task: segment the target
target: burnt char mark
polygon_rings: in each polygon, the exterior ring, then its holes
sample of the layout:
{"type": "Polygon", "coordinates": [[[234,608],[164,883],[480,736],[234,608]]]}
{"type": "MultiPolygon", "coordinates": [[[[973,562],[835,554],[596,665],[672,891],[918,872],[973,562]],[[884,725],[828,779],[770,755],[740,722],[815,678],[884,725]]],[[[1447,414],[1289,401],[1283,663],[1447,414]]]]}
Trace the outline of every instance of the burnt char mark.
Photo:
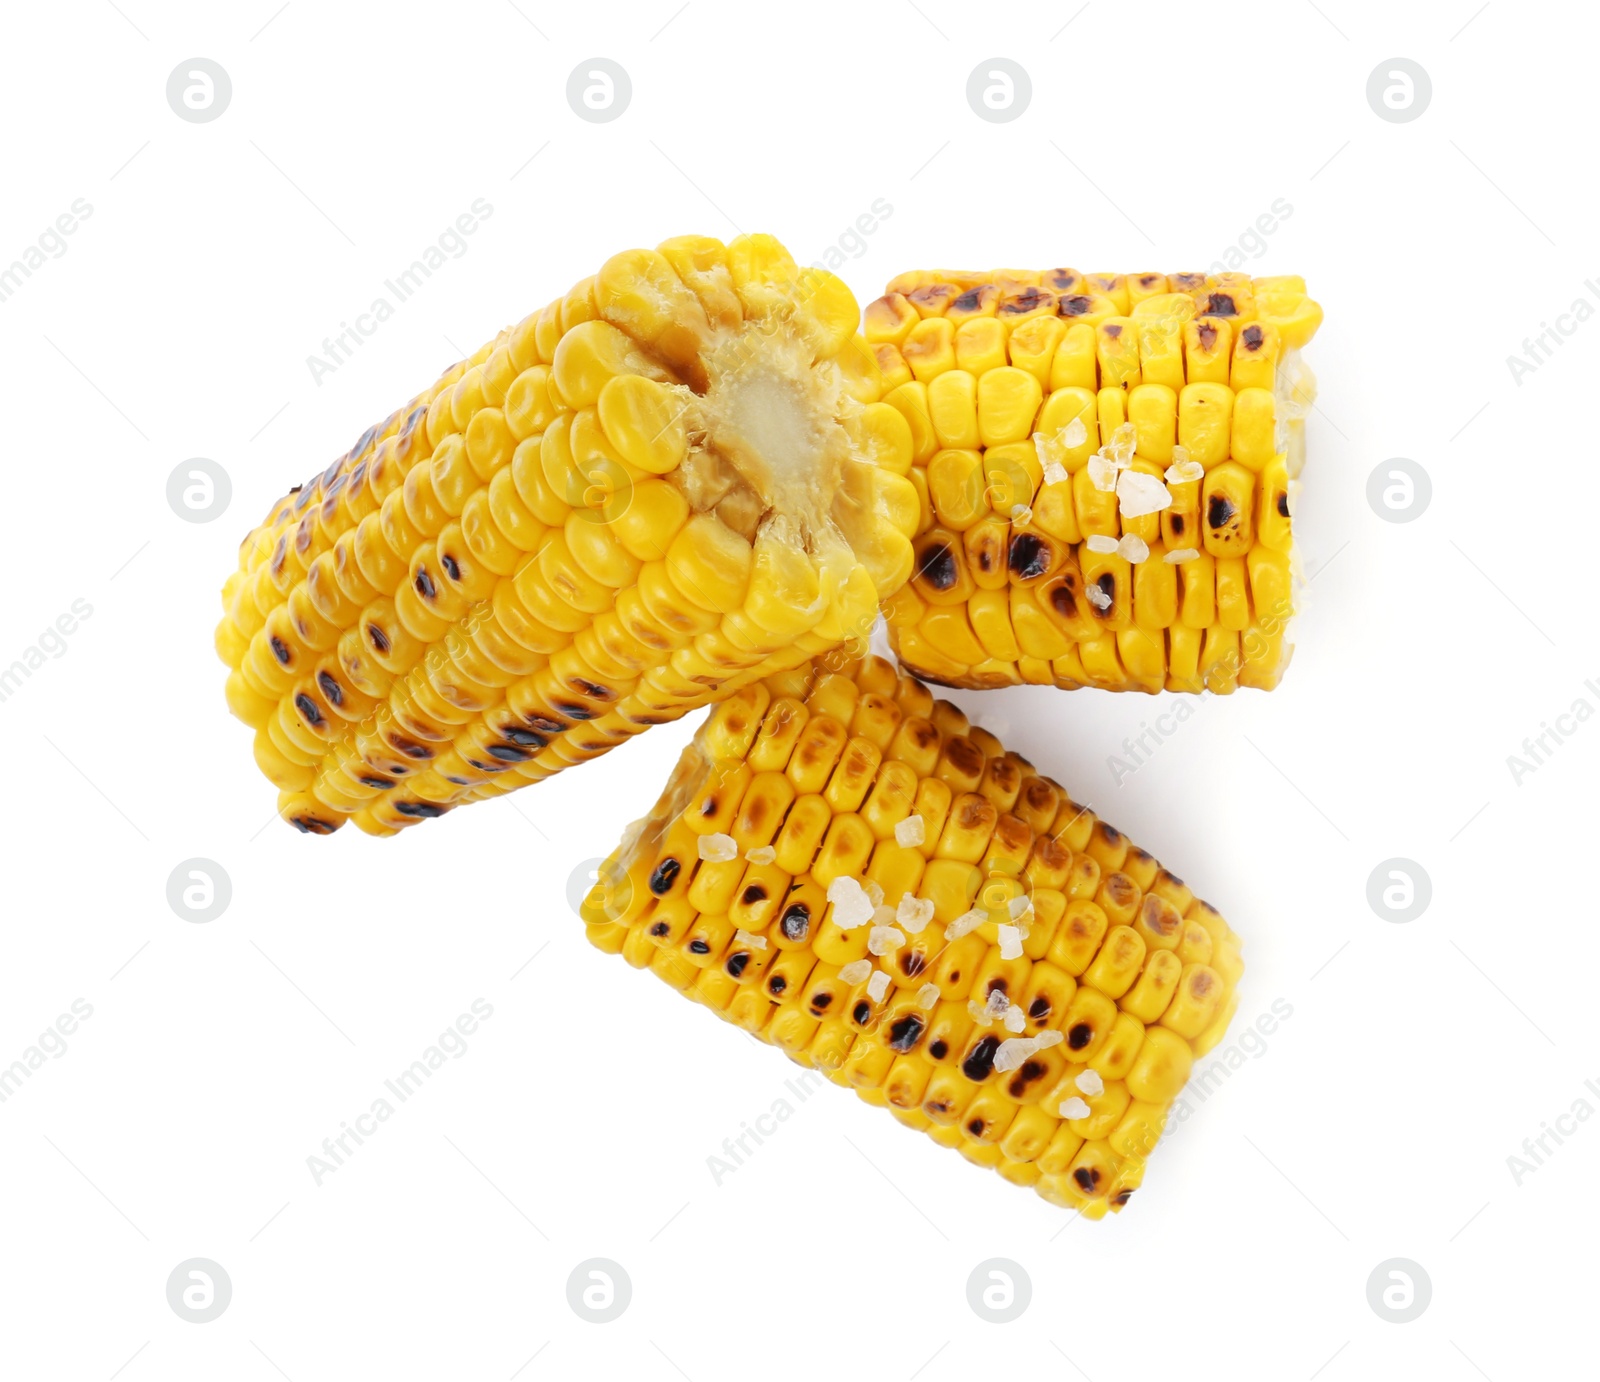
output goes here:
{"type": "Polygon", "coordinates": [[[291,660],[291,655],[287,646],[275,634],[269,637],[269,645],[275,659],[283,666],[288,666],[291,660]]]}
{"type": "Polygon", "coordinates": [[[302,814],[289,818],[292,825],[303,834],[331,835],[337,827],[337,823],[320,817],[302,814]]]}
{"type": "Polygon", "coordinates": [[[540,715],[524,715],[523,722],[532,730],[543,735],[554,736],[567,730],[570,726],[564,722],[540,715]]]}
{"type": "Polygon", "coordinates": [[[512,726],[499,731],[503,737],[516,744],[535,750],[541,749],[547,745],[548,740],[540,734],[530,730],[512,726]]]}
{"type": "Polygon", "coordinates": [[[1051,557],[1050,547],[1033,533],[1018,533],[1012,537],[1008,554],[1008,566],[1021,582],[1036,579],[1049,571],[1051,557]]]}
{"type": "Polygon", "coordinates": [[[552,707],[572,721],[585,722],[597,717],[599,712],[594,709],[579,702],[555,701],[552,707]]]}
{"type": "Polygon", "coordinates": [[[415,818],[436,818],[444,814],[447,808],[430,802],[414,801],[401,801],[394,804],[396,810],[404,815],[415,818]]]}
{"type": "Polygon", "coordinates": [[[1106,599],[1104,610],[1096,613],[1107,613],[1114,607],[1116,600],[1116,579],[1114,573],[1106,571],[1094,582],[1095,587],[1101,592],[1106,599]]]}
{"type": "Polygon", "coordinates": [[[375,650],[380,653],[386,653],[390,650],[391,644],[387,635],[378,624],[368,624],[366,630],[368,641],[375,650]]]}
{"type": "Polygon", "coordinates": [[[425,567],[419,567],[414,580],[414,585],[419,595],[430,601],[436,598],[437,592],[433,580],[425,567]]]}
{"type": "Polygon", "coordinates": [[[421,761],[431,760],[433,756],[433,750],[426,746],[404,738],[400,736],[390,734],[389,743],[398,751],[410,758],[421,761]]]}
{"type": "Polygon", "coordinates": [[[1260,324],[1252,323],[1244,328],[1241,334],[1244,347],[1248,352],[1255,352],[1260,350],[1264,342],[1264,333],[1260,324]]]}
{"type": "Polygon", "coordinates": [[[1027,1016],[1034,1021],[1042,1021],[1047,1018],[1051,1010],[1051,1004],[1048,998],[1041,996],[1034,999],[1027,1010],[1027,1016]]]}
{"type": "Polygon", "coordinates": [[[1115,827],[1102,820],[1097,823],[1098,827],[1105,841],[1113,847],[1121,843],[1123,836],[1115,827]]]}
{"type": "Polygon", "coordinates": [[[1101,1173],[1098,1168],[1090,1166],[1083,1166],[1076,1169],[1072,1172],[1075,1183],[1086,1193],[1093,1193],[1099,1182],[1101,1173]]]}
{"type": "Polygon", "coordinates": [[[669,857],[660,861],[650,875],[648,885],[652,893],[659,897],[664,895],[670,890],[682,867],[681,863],[677,858],[669,857]]]}
{"type": "Polygon", "coordinates": [[[906,950],[901,952],[900,965],[903,975],[909,979],[913,979],[921,975],[927,967],[927,958],[922,952],[914,950],[906,950]]]}
{"type": "Polygon", "coordinates": [[[710,953],[710,947],[708,943],[703,940],[697,938],[690,942],[688,948],[691,953],[698,955],[704,955],[710,953]]]}
{"type": "Polygon", "coordinates": [[[831,1004],[835,995],[827,991],[822,991],[813,995],[809,1005],[814,1015],[820,1016],[831,1004]]]}
{"type": "Polygon", "coordinates": [[[730,957],[726,964],[725,969],[729,976],[738,979],[743,973],[751,958],[749,952],[739,952],[730,957]]]}
{"type": "Polygon", "coordinates": [[[973,1138],[981,1138],[987,1126],[986,1120],[981,1117],[974,1117],[967,1122],[966,1129],[973,1138]]]}
{"type": "Polygon", "coordinates": [[[440,559],[441,564],[447,576],[453,581],[459,581],[461,577],[461,569],[455,558],[448,554],[443,554],[440,559]]]}
{"type": "Polygon", "coordinates": [[[1030,1059],[1024,1062],[1007,1086],[1008,1093],[1014,1098],[1019,1099],[1026,1097],[1029,1087],[1046,1073],[1048,1067],[1042,1062],[1030,1059]]]}
{"type": "Polygon", "coordinates": [[[294,706],[307,725],[314,728],[324,724],[325,720],[322,714],[310,697],[304,693],[297,693],[294,698],[294,706]]]}
{"type": "Polygon", "coordinates": [[[1214,292],[1208,295],[1203,311],[1207,315],[1225,318],[1231,318],[1239,314],[1232,294],[1214,292]]]}
{"type": "Polygon", "coordinates": [[[753,906],[767,898],[767,890],[763,885],[756,883],[748,886],[743,893],[741,899],[745,906],[753,906]]]}
{"type": "Polygon", "coordinates": [[[888,1036],[888,1043],[892,1049],[903,1053],[911,1051],[921,1039],[925,1029],[924,1019],[916,1014],[907,1014],[895,1020],[890,1026],[888,1036]]]}
{"type": "Polygon", "coordinates": [[[1081,294],[1074,294],[1058,299],[1058,315],[1065,317],[1074,317],[1084,315],[1092,311],[1093,303],[1089,296],[1081,294]]]}
{"type": "Polygon", "coordinates": [[[790,905],[782,914],[780,925],[782,932],[786,939],[797,942],[805,939],[809,932],[811,916],[809,907],[804,902],[797,902],[790,905]]]}
{"type": "Polygon", "coordinates": [[[511,763],[527,761],[531,756],[528,750],[511,744],[493,744],[488,746],[487,751],[494,758],[502,762],[511,763]]]}
{"type": "Polygon", "coordinates": [[[954,312],[967,313],[981,311],[983,304],[983,291],[981,287],[967,290],[955,299],[951,304],[950,310],[954,312]]]}
{"type": "Polygon", "coordinates": [[[1171,530],[1174,536],[1181,535],[1185,529],[1185,520],[1181,513],[1173,512],[1169,514],[1169,519],[1171,530]]]}
{"type": "Polygon", "coordinates": [[[1207,522],[1213,530],[1224,528],[1236,515],[1238,510],[1231,500],[1225,495],[1219,492],[1212,495],[1209,501],[1207,511],[1207,522]]]}
{"type": "Polygon", "coordinates": [[[670,933],[670,926],[668,922],[664,921],[659,921],[650,927],[650,935],[654,937],[667,937],[670,933]]]}
{"type": "Polygon", "coordinates": [[[363,774],[356,779],[364,785],[381,790],[390,789],[396,785],[393,780],[374,774],[363,774]]]}
{"type": "Polygon", "coordinates": [[[1214,324],[1204,321],[1200,321],[1197,326],[1197,333],[1199,342],[1202,348],[1208,351],[1214,349],[1218,335],[1218,329],[1214,324]]]}
{"type": "Polygon", "coordinates": [[[343,705],[344,697],[342,689],[336,679],[328,671],[319,671],[316,677],[317,684],[324,695],[332,706],[337,707],[343,705]]]}
{"type": "Polygon", "coordinates": [[[865,1000],[859,1000],[852,1011],[852,1019],[858,1026],[865,1027],[871,1019],[872,1013],[871,1003],[865,1000]]]}
{"type": "Polygon", "coordinates": [[[983,1082],[992,1073],[994,1058],[999,1046],[1000,1038],[992,1034],[986,1034],[976,1042],[963,1061],[961,1068],[964,1075],[975,1083],[983,1082]]]}
{"type": "Polygon", "coordinates": [[[1121,1207],[1126,1205],[1134,1192],[1131,1188],[1119,1191],[1116,1195],[1112,1197],[1111,1203],[1117,1207],[1121,1207]]]}
{"type": "Polygon", "coordinates": [[[1081,1022],[1074,1025],[1067,1033],[1067,1046],[1074,1051],[1079,1051],[1084,1049],[1092,1042],[1094,1034],[1093,1029],[1088,1023],[1081,1022]]]}
{"type": "Polygon", "coordinates": [[[936,1039],[928,1046],[928,1054],[932,1059],[941,1060],[947,1055],[949,1050],[947,1042],[942,1039],[936,1039]]]}
{"type": "Polygon", "coordinates": [[[942,592],[954,587],[959,577],[959,571],[954,554],[948,545],[942,542],[936,542],[925,548],[918,560],[915,575],[936,590],[942,592]]]}
{"type": "Polygon", "coordinates": [[[570,683],[581,694],[590,698],[605,701],[609,701],[615,698],[615,692],[605,686],[583,678],[573,677],[570,683]]]}
{"type": "Polygon", "coordinates": [[[766,985],[769,993],[776,997],[782,995],[788,987],[788,982],[785,976],[779,972],[769,976],[766,985]]]}
{"type": "Polygon", "coordinates": [[[1120,324],[1114,323],[1106,323],[1101,328],[1105,336],[1113,340],[1119,339],[1122,332],[1122,328],[1120,324]]]}
{"type": "Polygon", "coordinates": [[[1277,511],[1280,516],[1286,519],[1291,518],[1287,495],[1286,491],[1280,493],[1277,498],[1276,505],[1277,511]]]}
{"type": "Polygon", "coordinates": [[[999,309],[1000,316],[1017,316],[1024,315],[1048,304],[1050,294],[1038,288],[1026,287],[1002,303],[999,309]]]}
{"type": "Polygon", "coordinates": [[[1062,584],[1051,590],[1049,598],[1052,606],[1058,614],[1065,618],[1075,617],[1077,613],[1077,607],[1072,588],[1067,584],[1062,584]]]}

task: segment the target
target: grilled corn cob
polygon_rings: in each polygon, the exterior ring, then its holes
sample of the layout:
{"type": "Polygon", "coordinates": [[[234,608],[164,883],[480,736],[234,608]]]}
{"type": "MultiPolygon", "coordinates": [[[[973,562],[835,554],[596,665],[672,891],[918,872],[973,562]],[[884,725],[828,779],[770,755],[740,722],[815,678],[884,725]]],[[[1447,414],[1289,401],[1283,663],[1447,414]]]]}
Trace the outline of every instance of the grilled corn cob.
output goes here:
{"type": "Polygon", "coordinates": [[[883,373],[886,401],[901,412],[912,431],[921,508],[914,578],[886,604],[892,646],[904,664],[929,680],[964,688],[1029,683],[1156,692],[1273,688],[1290,658],[1286,633],[1298,580],[1291,521],[1315,381],[1299,355],[1322,318],[1300,278],[1186,274],[1088,275],[1056,268],[1040,272],[919,272],[900,276],[865,311],[865,333],[883,373]]]}
{"type": "Polygon", "coordinates": [[[917,508],[909,430],[898,411],[881,402],[877,366],[858,333],[859,307],[838,278],[797,265],[771,236],[743,236],[728,245],[695,236],[617,255],[565,295],[501,334],[376,426],[322,473],[281,501],[243,543],[216,637],[232,711],[256,730],[256,762],[280,791],[279,813],[304,830],[325,833],[349,818],[378,835],[542,778],[843,642],[864,643],[883,596],[908,578],[917,508]]]}
{"type": "Polygon", "coordinates": [[[1121,1209],[1135,1188],[1193,1061],[1219,1042],[1233,1013],[1242,966],[1239,942],[1220,915],[1156,861],[912,677],[875,658],[796,669],[742,689],[711,712],[650,815],[630,828],[581,908],[588,939],[677,989],[976,1163],[1092,1218],[1121,1209]]]}

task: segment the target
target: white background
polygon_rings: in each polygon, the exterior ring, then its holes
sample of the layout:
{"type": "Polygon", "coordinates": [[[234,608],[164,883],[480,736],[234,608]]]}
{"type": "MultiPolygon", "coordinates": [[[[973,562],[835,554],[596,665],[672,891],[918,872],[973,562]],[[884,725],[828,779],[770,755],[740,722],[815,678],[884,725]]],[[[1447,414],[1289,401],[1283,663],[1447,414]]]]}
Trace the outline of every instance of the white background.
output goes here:
{"type": "Polygon", "coordinates": [[[1591,301],[1595,20],[1574,5],[1178,4],[735,3],[351,5],[72,3],[7,10],[2,264],[81,196],[94,212],[0,309],[8,504],[0,664],[19,656],[78,598],[94,613],[0,708],[8,760],[0,1064],[15,1059],[78,998],[94,1013],[0,1108],[0,1375],[47,1379],[643,1376],[1079,1377],[1516,1379],[1556,1374],[1590,1355],[1586,1224],[1599,1207],[1600,1125],[1585,1123],[1517,1186],[1506,1159],[1598,1082],[1592,720],[1518,786],[1505,759],[1600,677],[1593,611],[1593,389],[1600,325],[1585,325],[1519,385],[1506,359],[1581,296],[1591,301]],[[1114,786],[1106,758],[1172,699],[1024,690],[956,698],[1219,905],[1245,939],[1249,969],[1236,1032],[1281,999],[1293,1014],[1161,1152],[1125,1214],[1093,1225],[971,1167],[837,1089],[823,1089],[719,1187],[705,1159],[780,1096],[795,1068],[582,940],[568,881],[651,802],[692,725],[661,728],[592,767],[388,840],[303,838],[276,821],[210,645],[221,583],[255,519],[449,363],[623,249],[680,233],[770,230],[813,261],[880,197],[893,209],[841,273],[864,302],[912,266],[1069,265],[1087,271],[1206,268],[1280,197],[1293,207],[1251,269],[1304,274],[1328,317],[1308,356],[1322,383],[1297,531],[1315,581],[1283,689],[1211,699],[1129,780],[1114,786]],[[494,1014],[447,1067],[318,1187],[306,1161],[478,997],[494,1014]],[[494,212],[450,263],[319,386],[305,360],[480,196],[494,212]],[[597,53],[627,68],[633,103],[614,123],[585,124],[566,103],[567,74],[597,53]],[[974,65],[1000,54],[1031,72],[1033,104],[1013,123],[982,122],[964,96],[974,65]],[[234,500],[219,522],[182,523],[165,502],[168,473],[194,455],[227,469],[234,500]],[[234,97],[214,123],[183,123],[164,99],[169,72],[198,54],[228,70],[234,97]],[[181,1320],[164,1297],[172,1267],[199,1255],[226,1267],[234,1298],[212,1324],[181,1320]],[[1398,54],[1431,74],[1432,105],[1410,124],[1381,121],[1365,98],[1369,73],[1398,54]],[[616,1323],[586,1323],[567,1305],[567,1275],[591,1256],[622,1264],[634,1296],[616,1323]],[[1029,1274],[1033,1304],[1014,1324],[985,1323],[966,1304],[968,1273],[997,1256],[1029,1274]],[[224,866],[233,902],[208,925],[180,920],[164,895],[174,865],[198,855],[224,866]],[[1416,522],[1382,522],[1365,498],[1373,467],[1401,456],[1427,469],[1434,498],[1416,522]],[[1368,874],[1395,855],[1427,870],[1433,902],[1409,925],[1385,922],[1366,903],[1368,874]],[[1419,1262],[1433,1282],[1429,1310],[1398,1326],[1368,1307],[1367,1276],[1392,1256],[1419,1262]]]}

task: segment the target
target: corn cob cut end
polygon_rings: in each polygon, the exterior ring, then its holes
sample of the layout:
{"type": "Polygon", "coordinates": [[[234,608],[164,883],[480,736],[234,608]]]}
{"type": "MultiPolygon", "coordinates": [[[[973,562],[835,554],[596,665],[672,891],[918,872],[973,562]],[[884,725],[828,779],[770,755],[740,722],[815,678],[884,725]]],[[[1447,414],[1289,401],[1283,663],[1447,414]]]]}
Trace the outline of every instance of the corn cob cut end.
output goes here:
{"type": "Polygon", "coordinates": [[[710,714],[649,815],[629,828],[580,909],[588,940],[676,989],[972,1161],[1092,1219],[1121,1210],[1135,1189],[1194,1062],[1220,1040],[1234,1011],[1243,966],[1238,938],[1219,914],[1153,858],[912,678],[878,657],[799,671],[745,688],[710,714]]]}
{"type": "Polygon", "coordinates": [[[776,239],[746,235],[729,244],[694,236],[615,256],[593,277],[498,336],[360,438],[322,473],[290,492],[243,542],[215,643],[228,668],[228,707],[256,731],[256,763],[280,791],[280,814],[308,833],[326,833],[347,819],[380,836],[543,778],[749,683],[842,645],[863,646],[880,603],[909,577],[917,512],[909,433],[898,411],[881,402],[877,365],[858,333],[859,308],[841,281],[797,266],[776,239]]]}
{"type": "Polygon", "coordinates": [[[971,688],[1027,683],[1159,692],[1274,688],[1291,657],[1289,627],[1301,582],[1291,522],[1315,380],[1300,356],[1323,316],[1300,278],[1191,273],[1115,275],[1052,271],[928,271],[901,275],[865,312],[865,334],[884,376],[885,401],[901,411],[914,435],[914,468],[921,504],[913,579],[887,605],[891,644],[904,663],[930,681],[971,688]]]}

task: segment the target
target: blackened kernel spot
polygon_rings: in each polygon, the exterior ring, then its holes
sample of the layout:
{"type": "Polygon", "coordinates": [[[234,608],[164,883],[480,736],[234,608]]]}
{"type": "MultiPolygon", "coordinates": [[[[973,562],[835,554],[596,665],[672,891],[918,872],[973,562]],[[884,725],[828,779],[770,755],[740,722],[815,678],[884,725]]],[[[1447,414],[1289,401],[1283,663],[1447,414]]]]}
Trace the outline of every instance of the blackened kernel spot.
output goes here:
{"type": "Polygon", "coordinates": [[[526,749],[510,744],[494,744],[489,746],[487,750],[490,755],[500,761],[509,763],[526,761],[531,755],[526,749]]]}
{"type": "Polygon", "coordinates": [[[702,817],[709,818],[716,816],[720,808],[720,803],[714,795],[707,795],[702,802],[700,810],[702,817]]]}
{"type": "Polygon", "coordinates": [[[750,956],[746,951],[731,956],[725,967],[727,974],[736,979],[740,977],[749,963],[750,956]]]}
{"type": "Polygon", "coordinates": [[[395,803],[395,809],[404,815],[416,818],[436,818],[443,815],[447,808],[428,802],[414,802],[404,801],[395,803]]]}
{"type": "Polygon", "coordinates": [[[769,992],[774,995],[781,995],[787,988],[788,984],[784,974],[773,974],[768,978],[767,987],[769,992]]]}
{"type": "Polygon", "coordinates": [[[553,706],[557,711],[573,721],[585,722],[596,717],[598,712],[582,703],[574,702],[556,701],[553,706]]]}
{"type": "Polygon", "coordinates": [[[963,293],[954,300],[951,305],[951,310],[964,313],[977,311],[981,309],[982,303],[982,288],[974,288],[963,293]]]}
{"type": "Polygon", "coordinates": [[[372,774],[364,774],[359,776],[357,780],[364,785],[381,790],[391,789],[395,784],[392,780],[372,774]]]}
{"type": "Polygon", "coordinates": [[[1096,611],[1103,614],[1108,612],[1114,607],[1116,600],[1116,579],[1114,573],[1106,571],[1093,583],[1105,598],[1105,604],[1103,610],[1096,611]]]}
{"type": "Polygon", "coordinates": [[[654,924],[650,930],[650,934],[655,937],[666,937],[670,932],[670,926],[665,920],[654,924]]]}
{"type": "Polygon", "coordinates": [[[925,1029],[924,1020],[918,1014],[907,1014],[895,1020],[889,1028],[889,1044],[892,1049],[903,1053],[912,1050],[921,1038],[925,1029]]]}
{"type": "Polygon", "coordinates": [[[1172,533],[1176,536],[1182,534],[1185,530],[1185,521],[1183,515],[1178,513],[1171,513],[1169,518],[1172,533]]]}
{"type": "Polygon", "coordinates": [[[1076,294],[1060,298],[1058,305],[1059,315],[1070,317],[1084,315],[1092,310],[1092,300],[1088,295],[1076,294]]]}
{"type": "Polygon", "coordinates": [[[563,732],[570,727],[562,722],[545,716],[535,715],[526,715],[523,722],[531,729],[541,734],[555,735],[563,732]]]}
{"type": "Polygon", "coordinates": [[[648,883],[651,892],[658,896],[665,895],[671,888],[681,869],[681,862],[675,858],[669,857],[659,862],[651,874],[648,883]]]}
{"type": "Polygon", "coordinates": [[[337,828],[337,824],[324,818],[307,815],[291,817],[290,822],[296,829],[305,834],[330,835],[337,828]]]}
{"type": "Polygon", "coordinates": [[[504,737],[512,742],[535,750],[545,747],[548,741],[538,733],[518,727],[508,727],[501,731],[504,737]]]}
{"type": "Polygon", "coordinates": [[[1209,315],[1227,318],[1235,317],[1238,313],[1234,298],[1231,294],[1221,293],[1213,293],[1208,296],[1205,312],[1209,315]]]}
{"type": "Polygon", "coordinates": [[[445,779],[453,784],[461,786],[471,786],[471,780],[457,775],[445,774],[445,779]]]}
{"type": "Polygon", "coordinates": [[[1085,1166],[1073,1170],[1073,1178],[1077,1185],[1086,1193],[1092,1193],[1101,1177],[1098,1168],[1085,1166]]]}
{"type": "Polygon", "coordinates": [[[986,996],[996,993],[1007,994],[1009,990],[1008,981],[1002,976],[995,976],[987,983],[986,996]]]}
{"type": "Polygon", "coordinates": [[[949,546],[941,542],[936,542],[925,549],[918,560],[916,575],[925,581],[934,589],[941,592],[951,589],[957,582],[959,573],[955,557],[949,546]]]}
{"type": "Polygon", "coordinates": [[[1046,303],[1048,295],[1039,288],[1027,287],[1001,305],[999,310],[1002,315],[1022,315],[1035,310],[1046,303]]]}
{"type": "Polygon", "coordinates": [[[809,933],[810,919],[810,909],[804,902],[798,902],[789,906],[782,915],[780,925],[784,938],[794,941],[803,941],[809,933]]]}
{"type": "Polygon", "coordinates": [[[1203,349],[1208,351],[1214,349],[1219,332],[1216,326],[1210,323],[1202,321],[1198,326],[1197,333],[1200,345],[1203,349]]]}
{"type": "Polygon", "coordinates": [[[319,687],[325,696],[332,705],[336,707],[343,705],[344,696],[342,690],[336,679],[328,672],[324,670],[318,673],[316,679],[319,687]]]}
{"type": "Polygon", "coordinates": [[[459,581],[461,577],[461,571],[459,563],[452,556],[445,554],[440,557],[441,564],[447,576],[454,581],[459,581]]]}
{"type": "Polygon", "coordinates": [[[1280,516],[1286,519],[1290,518],[1290,513],[1288,500],[1286,491],[1280,493],[1277,498],[1276,505],[1277,511],[1280,516]]]}
{"type": "Polygon", "coordinates": [[[1207,521],[1213,530],[1223,528],[1238,512],[1237,508],[1227,496],[1221,493],[1214,493],[1209,500],[1207,511],[1207,521]]]}
{"type": "Polygon", "coordinates": [[[1069,586],[1063,584],[1052,590],[1049,597],[1052,606],[1058,614],[1068,618],[1072,617],[1077,613],[1077,608],[1073,593],[1069,586]]]}
{"type": "Polygon", "coordinates": [[[1158,280],[1159,275],[1151,274],[1146,274],[1139,277],[1139,283],[1142,288],[1148,289],[1153,287],[1158,280]]]}
{"type": "Polygon", "coordinates": [[[1044,1063],[1029,1059],[1020,1067],[1008,1086],[1008,1091],[1012,1097],[1020,1099],[1025,1097],[1029,1086],[1047,1072],[1047,1068],[1044,1063]]]}
{"type": "Polygon", "coordinates": [[[1103,333],[1110,339],[1115,340],[1119,338],[1122,333],[1122,328],[1119,324],[1113,323],[1107,323],[1102,326],[1103,333]]]}
{"type": "Polygon", "coordinates": [[[962,1072],[967,1078],[975,1083],[983,1081],[992,1073],[994,1058],[999,1045],[999,1037],[989,1034],[979,1038],[962,1063],[962,1072]]]}
{"type": "Polygon", "coordinates": [[[1252,324],[1245,327],[1242,333],[1242,338],[1245,348],[1252,352],[1258,351],[1262,346],[1264,341],[1264,334],[1260,324],[1252,324]]]}
{"type": "Polygon", "coordinates": [[[276,660],[283,666],[288,666],[291,660],[291,655],[289,649],[275,634],[269,637],[269,646],[276,660]]]}
{"type": "Polygon", "coordinates": [[[819,1014],[831,1005],[834,996],[831,992],[823,991],[814,995],[811,1001],[810,1006],[814,1013],[819,1014]]]}
{"type": "Polygon", "coordinates": [[[695,939],[690,942],[688,948],[691,953],[698,955],[704,955],[710,953],[710,947],[708,943],[699,939],[695,939]]]}
{"type": "Polygon", "coordinates": [[[615,693],[605,686],[583,678],[572,678],[572,684],[584,695],[594,698],[604,700],[612,699],[615,693]]]}
{"type": "Polygon", "coordinates": [[[752,906],[766,899],[768,893],[762,884],[752,884],[745,889],[741,899],[744,905],[752,906]]]}
{"type": "Polygon", "coordinates": [[[1105,821],[1099,821],[1100,832],[1107,843],[1113,846],[1119,845],[1123,839],[1122,833],[1105,821]]]}
{"type": "Polygon", "coordinates": [[[872,1013],[871,1005],[865,999],[857,1003],[852,1011],[852,1018],[858,1026],[865,1026],[870,1020],[872,1013]]]}
{"type": "Polygon", "coordinates": [[[373,624],[368,624],[366,631],[369,642],[378,653],[385,653],[389,651],[391,646],[389,638],[379,625],[373,624]]]}
{"type": "Polygon", "coordinates": [[[1013,536],[1008,553],[1008,564],[1011,571],[1022,581],[1035,579],[1045,574],[1050,565],[1050,550],[1047,544],[1034,534],[1021,533],[1013,536]]]}
{"type": "Polygon", "coordinates": [[[308,726],[316,727],[324,724],[324,718],[320,711],[308,695],[304,693],[297,693],[294,698],[294,704],[301,717],[308,726]]]}
{"type": "Polygon", "coordinates": [[[1041,996],[1032,1001],[1027,1011],[1028,1017],[1036,1021],[1044,1020],[1051,1012],[1051,1005],[1048,999],[1041,996]]]}
{"type": "Polygon", "coordinates": [[[414,579],[414,586],[420,596],[431,601],[436,598],[436,588],[430,575],[425,567],[420,566],[414,579]]]}
{"type": "Polygon", "coordinates": [[[1119,1207],[1125,1206],[1128,1202],[1134,1192],[1132,1189],[1124,1189],[1116,1194],[1112,1199],[1111,1203],[1119,1207]]]}
{"type": "Polygon", "coordinates": [[[1070,1049],[1074,1051],[1082,1050],[1088,1046],[1092,1040],[1094,1034],[1091,1025],[1087,1023],[1077,1023],[1067,1032],[1067,1043],[1070,1049]]]}
{"type": "Polygon", "coordinates": [[[915,978],[921,975],[927,967],[927,958],[923,953],[913,950],[906,950],[901,953],[900,966],[906,978],[915,978]]]}
{"type": "Polygon", "coordinates": [[[400,752],[410,758],[418,760],[430,760],[433,756],[433,751],[426,746],[397,736],[390,736],[390,744],[400,752]]]}
{"type": "Polygon", "coordinates": [[[942,1060],[948,1053],[948,1043],[941,1039],[936,1039],[929,1044],[928,1053],[931,1059],[942,1060]]]}
{"type": "Polygon", "coordinates": [[[966,1127],[969,1134],[975,1138],[981,1137],[987,1125],[985,1120],[980,1117],[976,1117],[968,1121],[966,1127]]]}

